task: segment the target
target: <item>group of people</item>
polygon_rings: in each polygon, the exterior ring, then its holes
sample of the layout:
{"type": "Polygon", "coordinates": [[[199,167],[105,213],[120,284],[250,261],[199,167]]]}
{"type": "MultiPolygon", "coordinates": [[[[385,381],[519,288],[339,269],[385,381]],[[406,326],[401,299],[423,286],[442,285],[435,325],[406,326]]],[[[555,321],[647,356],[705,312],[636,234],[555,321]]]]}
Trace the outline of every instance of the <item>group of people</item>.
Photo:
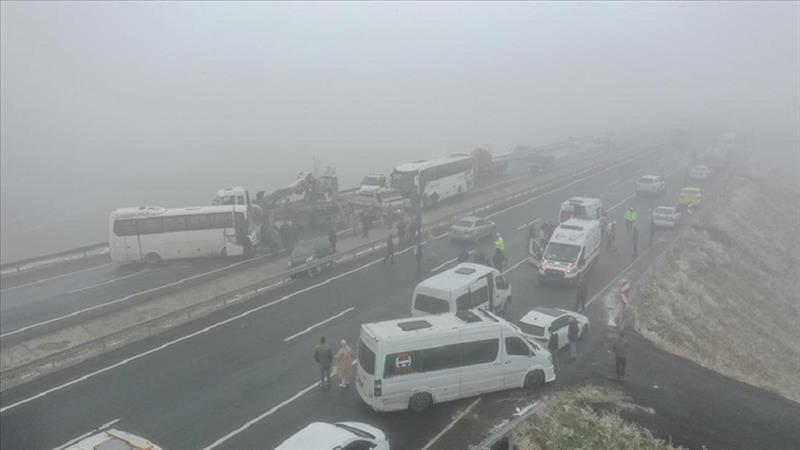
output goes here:
{"type": "Polygon", "coordinates": [[[323,390],[327,390],[331,384],[331,374],[333,365],[336,364],[336,373],[339,380],[339,388],[345,388],[349,385],[354,361],[354,356],[352,350],[345,339],[341,340],[339,349],[334,355],[324,336],[320,338],[320,343],[315,347],[313,356],[320,369],[320,385],[323,390]]]}
{"type": "MultiPolygon", "coordinates": [[[[638,257],[639,231],[636,225],[639,215],[635,208],[631,207],[622,215],[626,225],[626,231],[631,234],[631,239],[633,250],[633,258],[638,257]]],[[[607,249],[611,251],[616,251],[615,243],[617,227],[616,221],[609,221],[605,226],[605,234],[607,249]]],[[[651,218],[648,229],[650,246],[654,241],[657,228],[653,219],[651,218]]]]}

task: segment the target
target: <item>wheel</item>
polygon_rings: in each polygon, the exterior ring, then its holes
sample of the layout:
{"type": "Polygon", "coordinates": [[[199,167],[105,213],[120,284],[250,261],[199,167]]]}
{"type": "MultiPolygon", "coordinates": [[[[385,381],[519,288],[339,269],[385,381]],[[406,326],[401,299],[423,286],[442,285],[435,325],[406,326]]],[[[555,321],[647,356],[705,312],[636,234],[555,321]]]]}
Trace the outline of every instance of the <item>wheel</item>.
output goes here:
{"type": "Polygon", "coordinates": [[[584,325],[581,329],[579,336],[579,340],[585,339],[583,338],[588,335],[589,331],[589,327],[588,325],[584,325]]]}
{"type": "Polygon", "coordinates": [[[151,252],[146,254],[144,259],[147,264],[149,264],[154,265],[160,263],[162,259],[159,254],[154,252],[151,252]]]}
{"type": "Polygon", "coordinates": [[[432,402],[431,396],[427,393],[417,393],[413,395],[409,401],[409,409],[415,412],[421,412],[428,408],[432,402]]]}
{"type": "Polygon", "coordinates": [[[526,375],[524,387],[528,389],[535,389],[540,387],[544,384],[545,380],[544,375],[542,371],[534,371],[536,372],[531,372],[526,375]]]}

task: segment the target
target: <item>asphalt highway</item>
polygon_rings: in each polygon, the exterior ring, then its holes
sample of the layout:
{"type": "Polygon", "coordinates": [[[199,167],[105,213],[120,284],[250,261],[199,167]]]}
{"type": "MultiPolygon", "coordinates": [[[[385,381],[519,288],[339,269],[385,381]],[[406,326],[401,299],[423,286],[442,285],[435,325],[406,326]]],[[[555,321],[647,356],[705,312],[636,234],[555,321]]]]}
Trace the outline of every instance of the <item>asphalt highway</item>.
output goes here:
{"type": "MultiPolygon", "coordinates": [[[[448,424],[457,411],[475,400],[469,399],[438,405],[423,414],[398,413],[378,414],[364,406],[353,389],[322,391],[316,386],[318,372],[310,355],[320,335],[327,336],[335,351],[343,337],[355,348],[361,323],[409,316],[412,289],[418,281],[414,256],[408,251],[397,255],[393,265],[385,264],[375,255],[335,269],[322,277],[310,278],[121,349],[7,391],[0,398],[0,446],[5,449],[53,448],[102,424],[119,419],[114,426],[146,437],[168,449],[232,448],[236,449],[271,448],[311,421],[361,420],[378,426],[388,433],[394,448],[422,448],[448,424]]],[[[517,319],[534,306],[545,305],[573,308],[575,289],[539,286],[532,268],[527,262],[527,232],[524,225],[537,218],[555,220],[560,202],[573,195],[600,197],[610,212],[610,218],[621,224],[624,209],[633,204],[640,212],[640,253],[648,247],[647,216],[657,205],[675,203],[687,162],[680,154],[638,159],[551,193],[543,193],[492,215],[505,239],[509,261],[507,277],[513,289],[514,300],[508,318],[517,319]],[[669,191],[661,198],[634,198],[634,180],[645,173],[666,175],[669,191]]],[[[634,261],[623,225],[618,232],[617,253],[604,252],[586,280],[591,294],[599,291],[634,261]]],[[[152,287],[162,281],[159,271],[121,273],[110,267],[86,271],[75,287],[108,280],[108,276],[128,277],[103,286],[137,284],[152,287]]],[[[426,273],[447,267],[460,250],[445,237],[426,243],[424,264],[426,273]]],[[[606,319],[600,302],[588,310],[592,324],[600,329],[606,319]]],[[[25,290],[35,291],[41,299],[53,292],[46,283],[19,289],[20,301],[25,290]]],[[[477,246],[488,255],[493,243],[484,241],[477,246]]],[[[196,267],[174,268],[191,273],[196,267]]],[[[207,268],[220,263],[209,261],[207,268]]]]}

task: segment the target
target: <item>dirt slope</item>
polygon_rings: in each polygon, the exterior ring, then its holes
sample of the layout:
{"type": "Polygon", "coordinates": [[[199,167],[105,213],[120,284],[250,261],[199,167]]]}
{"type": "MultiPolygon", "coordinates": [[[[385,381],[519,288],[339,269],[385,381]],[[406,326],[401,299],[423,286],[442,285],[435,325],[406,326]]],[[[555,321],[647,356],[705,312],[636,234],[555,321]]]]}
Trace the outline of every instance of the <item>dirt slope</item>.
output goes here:
{"type": "Polygon", "coordinates": [[[638,296],[633,309],[636,330],[659,347],[738,380],[773,391],[796,402],[800,401],[800,281],[800,165],[795,166],[797,153],[788,153],[790,159],[773,155],[746,163],[732,178],[724,205],[706,205],[713,208],[700,224],[695,226],[673,255],[672,260],[663,266],[638,296]]]}

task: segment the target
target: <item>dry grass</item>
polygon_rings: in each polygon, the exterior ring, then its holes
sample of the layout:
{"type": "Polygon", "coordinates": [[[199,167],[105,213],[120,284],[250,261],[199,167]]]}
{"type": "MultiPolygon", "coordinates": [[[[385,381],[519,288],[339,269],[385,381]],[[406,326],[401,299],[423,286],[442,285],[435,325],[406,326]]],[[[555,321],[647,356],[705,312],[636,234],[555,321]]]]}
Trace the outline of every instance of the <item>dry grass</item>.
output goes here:
{"type": "Polygon", "coordinates": [[[667,450],[676,448],[665,442],[652,436],[648,430],[636,424],[624,420],[619,416],[619,411],[644,411],[652,415],[652,411],[631,403],[621,392],[608,388],[588,386],[555,394],[540,413],[536,415],[533,422],[521,426],[518,431],[518,438],[515,443],[520,450],[599,449],[636,449],[647,450],[652,449],[667,450]]]}
{"type": "Polygon", "coordinates": [[[797,178],[773,177],[780,169],[770,170],[770,163],[763,162],[761,166],[752,167],[734,178],[723,205],[716,205],[700,226],[691,231],[668,263],[661,267],[654,278],[642,291],[634,304],[633,313],[636,330],[659,347],[738,380],[776,392],[800,403],[800,291],[800,190],[797,178]]]}

